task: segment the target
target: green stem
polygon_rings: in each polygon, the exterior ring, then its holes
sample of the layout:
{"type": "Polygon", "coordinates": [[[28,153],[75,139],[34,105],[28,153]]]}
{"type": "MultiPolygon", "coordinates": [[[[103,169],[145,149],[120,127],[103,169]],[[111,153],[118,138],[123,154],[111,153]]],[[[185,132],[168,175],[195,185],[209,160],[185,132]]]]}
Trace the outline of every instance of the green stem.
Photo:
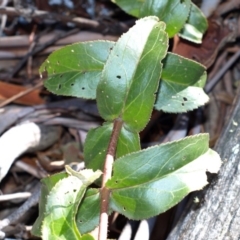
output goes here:
{"type": "Polygon", "coordinates": [[[114,122],[112,134],[110,140],[108,147],[104,165],[103,176],[101,192],[101,207],[100,220],[99,229],[98,240],[106,240],[107,238],[108,224],[108,212],[109,204],[110,190],[106,188],[106,182],[111,178],[114,159],[115,154],[119,135],[120,134],[123,123],[124,122],[120,119],[115,119],[114,122]]]}

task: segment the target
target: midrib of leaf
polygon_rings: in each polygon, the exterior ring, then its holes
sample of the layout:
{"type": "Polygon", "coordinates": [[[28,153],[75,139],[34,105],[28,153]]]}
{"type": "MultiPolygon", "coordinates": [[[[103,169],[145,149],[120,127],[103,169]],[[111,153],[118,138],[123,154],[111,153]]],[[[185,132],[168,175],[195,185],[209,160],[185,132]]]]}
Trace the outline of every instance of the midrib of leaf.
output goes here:
{"type": "MultiPolygon", "coordinates": [[[[68,213],[71,215],[71,222],[68,222],[66,217],[65,214],[62,214],[63,220],[64,218],[64,223],[71,229],[71,233],[77,238],[75,239],[81,239],[81,236],[78,230],[77,230],[75,221],[74,216],[75,218],[74,212],[74,208],[76,208],[76,204],[72,203],[70,207],[70,209],[68,213]],[[73,224],[70,224],[71,223],[73,224]]],[[[50,226],[51,230],[52,228],[51,232],[55,234],[54,236],[58,238],[59,240],[63,239],[60,237],[59,238],[55,231],[55,226],[56,225],[52,224],[50,226]]],[[[80,204],[79,198],[78,200],[80,194],[82,194],[81,191],[82,186],[79,190],[78,194],[77,194],[75,199],[72,201],[79,201],[80,204]]],[[[53,215],[50,213],[46,215],[50,215],[51,221],[53,224],[54,222],[53,215]]],[[[44,224],[41,226],[44,227],[44,224]]],[[[62,180],[58,181],[61,182],[62,180]]]]}
{"type": "Polygon", "coordinates": [[[95,70],[87,71],[89,70],[83,71],[78,71],[76,70],[63,72],[61,73],[56,73],[50,76],[53,77],[58,77],[60,75],[70,73],[74,74],[75,72],[75,75],[71,76],[73,77],[68,80],[64,82],[66,82],[66,83],[72,79],[73,78],[84,73],[85,71],[86,73],[93,72],[99,72],[100,75],[102,73],[98,71],[102,69],[97,70],[99,69],[93,69],[95,70]]]}
{"type": "Polygon", "coordinates": [[[66,71],[53,74],[50,76],[58,75],[58,74],[60,75],[64,73],[68,73],[75,72],[81,73],[85,71],[87,72],[102,71],[103,67],[99,68],[92,68],[81,70],[73,68],[67,67],[65,67],[69,69],[70,70],[66,70],[66,71]]]}
{"type": "MultiPolygon", "coordinates": [[[[168,164],[170,160],[174,158],[174,157],[182,152],[187,148],[192,146],[193,145],[198,145],[198,143],[200,140],[200,139],[195,143],[191,143],[186,146],[178,152],[176,153],[174,154],[176,155],[172,155],[165,163],[161,168],[161,171],[163,167],[166,166],[167,162],[168,164]]],[[[172,148],[175,148],[175,146],[172,146],[172,148]]]]}
{"type": "MultiPolygon", "coordinates": [[[[95,63],[94,64],[98,63],[102,66],[100,67],[99,65],[99,68],[95,69],[97,71],[102,70],[105,63],[104,61],[101,61],[95,58],[93,58],[95,57],[87,52],[89,51],[87,51],[90,44],[94,44],[96,41],[89,41],[87,42],[81,42],[82,49],[89,58],[88,60],[91,59],[93,59],[95,63]]],[[[77,69],[71,68],[70,66],[66,66],[62,64],[61,63],[57,64],[54,62],[47,62],[54,56],[55,58],[57,54],[62,51],[62,49],[58,49],[60,50],[57,50],[51,54],[50,55],[46,61],[42,64],[39,70],[41,72],[39,73],[44,72],[44,67],[46,67],[50,64],[51,65],[57,66],[59,68],[60,66],[66,68],[70,69],[74,69],[76,71],[80,71],[77,69]]],[[[106,42],[111,44],[115,44],[115,42],[111,41],[106,41],[102,40],[104,41],[97,41],[97,42],[101,43],[105,43],[106,42]]],[[[74,53],[74,57],[78,57],[80,59],[83,54],[81,53],[74,53]]],[[[80,43],[76,43],[74,44],[66,46],[69,48],[77,46],[80,43]]],[[[89,66],[86,70],[90,72],[90,71],[94,70],[91,66],[91,64],[89,64],[89,66]]],[[[73,64],[74,63],[77,61],[73,60],[73,64]]]]}
{"type": "MultiPolygon", "coordinates": [[[[143,182],[138,183],[134,185],[129,186],[115,187],[109,188],[113,191],[119,189],[123,189],[134,188],[142,185],[145,184],[157,181],[164,178],[169,175],[174,175],[174,171],[175,172],[191,163],[196,159],[208,151],[208,147],[207,149],[202,149],[200,153],[199,151],[199,156],[195,158],[183,165],[177,168],[172,169],[172,172],[170,172],[160,176],[161,171],[174,157],[178,155],[182,152],[187,148],[191,148],[191,146],[197,146],[202,142],[202,138],[198,138],[194,143],[190,143],[188,144],[165,161],[164,165],[161,166],[155,176],[152,177],[152,179],[147,180],[143,182]]],[[[147,165],[152,166],[149,162],[151,163],[154,158],[158,157],[159,153],[156,153],[155,155],[148,159],[145,163],[137,168],[135,172],[139,169],[143,168],[147,165]]],[[[165,155],[165,152],[171,152],[171,149],[177,148],[175,144],[173,144],[170,148],[165,150],[161,155],[165,155]]],[[[129,175],[128,175],[123,178],[120,177],[120,181],[130,178],[132,174],[131,174],[129,175]]],[[[153,148],[157,146],[154,146],[143,150],[141,150],[141,153],[153,148]]],[[[128,154],[116,160],[117,161],[121,161],[121,158],[123,158],[127,156],[133,154],[131,153],[128,154]]],[[[170,145],[174,142],[164,143],[163,145],[170,145]]],[[[131,165],[131,161],[127,164],[131,165]]]]}
{"type": "MultiPolygon", "coordinates": [[[[162,12],[161,10],[162,15],[161,16],[157,15],[160,19],[165,19],[165,16],[169,16],[166,18],[168,19],[170,18],[170,14],[168,13],[170,13],[178,6],[179,2],[176,2],[169,11],[165,11],[166,7],[166,5],[164,9],[161,7],[162,12]]],[[[152,15],[153,13],[150,11],[154,9],[153,8],[151,5],[151,9],[150,7],[149,10],[148,15],[152,15]]],[[[147,1],[149,0],[145,0],[142,2],[144,2],[143,4],[147,1]]],[[[189,10],[188,16],[190,15],[190,11],[189,10]]],[[[153,4],[154,0],[152,1],[152,6],[153,4]]],[[[142,6],[143,8],[143,5],[142,6]]],[[[159,15],[159,12],[158,13],[159,15]]]]}
{"type": "MultiPolygon", "coordinates": [[[[133,72],[133,74],[129,86],[128,86],[124,100],[124,104],[122,110],[122,111],[119,117],[121,118],[124,111],[125,110],[127,110],[127,108],[125,108],[126,102],[129,95],[129,92],[134,80],[135,74],[136,76],[136,72],[138,68],[139,67],[137,67],[141,61],[145,56],[142,57],[142,52],[143,53],[145,48],[143,48],[141,54],[141,56],[139,58],[139,60],[138,60],[136,65],[134,66],[136,66],[133,72]]],[[[133,99],[133,102],[138,98],[136,97],[134,101],[133,99]]],[[[146,39],[145,43],[148,41],[146,39]]],[[[127,105],[129,106],[132,104],[127,105]]],[[[145,46],[145,44],[143,45],[145,46]]]]}
{"type": "MultiPolygon", "coordinates": [[[[108,57],[102,73],[102,77],[99,83],[100,87],[98,88],[104,90],[103,85],[104,81],[109,81],[108,79],[105,80],[105,75],[109,72],[105,69],[110,68],[110,65],[114,59],[115,54],[121,51],[120,58],[118,62],[119,67],[125,76],[125,91],[121,95],[116,103],[118,106],[118,110],[113,111],[110,109],[111,105],[106,97],[102,97],[100,104],[104,106],[103,111],[103,118],[105,118],[104,116],[106,113],[106,119],[111,121],[115,118],[123,118],[124,110],[126,109],[126,105],[129,98],[129,94],[132,89],[132,85],[137,83],[135,78],[138,68],[139,64],[142,60],[144,56],[143,54],[146,48],[147,43],[149,40],[149,36],[152,32],[155,27],[158,23],[157,21],[154,25],[149,25],[148,33],[144,33],[144,38],[141,39],[141,43],[135,48],[133,44],[136,39],[136,35],[141,31],[141,27],[133,28],[128,32],[129,36],[123,35],[121,36],[116,44],[113,48],[112,53],[110,53],[108,57]],[[132,67],[130,72],[127,66],[124,62],[125,58],[127,61],[129,54],[132,58],[131,63],[132,67]],[[129,52],[134,52],[130,55],[129,52]]],[[[160,28],[163,26],[161,25],[159,30],[164,33],[166,32],[160,28]]],[[[118,91],[115,89],[111,86],[111,91],[118,91]]],[[[153,43],[156,45],[157,40],[153,43]]],[[[99,91],[99,98],[100,96],[100,89],[99,91]]],[[[100,109],[103,108],[99,105],[100,109]]],[[[158,35],[160,34],[158,31],[158,35]]],[[[150,47],[148,44],[148,48],[150,47]]],[[[137,99],[137,97],[133,96],[137,99]]],[[[100,112],[101,115],[101,109],[100,112]]]]}
{"type": "MultiPolygon", "coordinates": [[[[170,14],[169,13],[171,13],[177,6],[178,5],[178,2],[175,3],[175,5],[172,6],[172,8],[169,11],[163,11],[163,13],[161,17],[164,18],[166,16],[166,14],[169,16],[170,14]],[[165,13],[167,13],[165,14],[165,13]]],[[[159,16],[160,17],[160,16],[159,16]]]]}
{"type": "MultiPolygon", "coordinates": [[[[163,176],[152,179],[138,184],[130,186],[114,188],[109,188],[112,192],[123,189],[125,190],[129,189],[133,188],[131,189],[138,188],[147,188],[149,187],[145,187],[142,185],[147,185],[155,182],[165,178],[169,176],[175,176],[173,175],[177,176],[179,174],[173,173],[176,171],[184,167],[184,166],[183,166],[178,169],[174,170],[175,171],[164,175],[163,176]]],[[[178,190],[181,189],[185,189],[183,188],[179,188],[178,190]]],[[[168,192],[174,192],[169,190],[168,192]]],[[[152,186],[151,189],[154,189],[152,186]]],[[[158,188],[157,191],[160,191],[158,188]]],[[[194,158],[193,162],[195,160],[194,158]]],[[[187,165],[189,164],[186,164],[185,166],[187,165]]],[[[190,164],[191,162],[188,163],[190,164]]],[[[162,190],[161,192],[163,192],[162,190]]]]}
{"type": "MultiPolygon", "coordinates": [[[[122,111],[122,113],[128,109],[140,96],[140,94],[136,96],[134,100],[129,104],[128,104],[127,108],[125,108],[127,96],[125,99],[124,104],[122,111]]],[[[157,42],[158,37],[157,39],[156,37],[154,45],[152,46],[151,50],[148,51],[145,55],[141,56],[141,57],[138,62],[139,64],[144,58],[144,57],[151,53],[152,49],[153,49],[157,42]]],[[[134,73],[131,83],[131,86],[134,80],[135,75],[136,75],[137,68],[136,66],[134,73]]],[[[157,64],[161,64],[162,66],[162,64],[155,61],[155,69],[157,65],[157,64]]],[[[146,88],[141,92],[145,92],[147,88],[146,86],[146,88]]],[[[147,86],[149,86],[150,82],[149,80],[147,86]]],[[[145,48],[146,47],[144,47],[142,53],[144,52],[145,48]]],[[[160,31],[159,30],[158,36],[160,35],[160,31]]],[[[128,93],[129,93],[130,88],[129,86],[128,93]]],[[[141,107],[142,107],[143,102],[142,100],[141,107]]],[[[154,69],[152,72],[152,76],[154,71],[154,69]]],[[[140,77],[142,75],[139,75],[139,79],[140,77]]],[[[161,53],[160,51],[158,57],[160,54],[161,56],[160,52],[161,53]]],[[[163,32],[162,30],[161,32],[163,32]]],[[[145,46],[147,45],[143,45],[145,46]]],[[[139,109],[141,109],[140,107],[139,109]]],[[[167,53],[167,50],[166,51],[167,53]]],[[[159,77],[160,79],[160,76],[159,77]]],[[[128,94],[127,95],[128,97],[128,94]]],[[[130,132],[130,129],[129,130],[130,132]]]]}
{"type": "MultiPolygon", "coordinates": [[[[92,59],[97,62],[98,62],[102,65],[106,64],[105,63],[105,62],[100,61],[97,59],[92,56],[94,55],[89,54],[87,50],[87,48],[88,47],[84,46],[84,50],[86,54],[87,55],[92,59]]],[[[102,41],[98,41],[96,42],[101,42],[101,43],[105,42],[114,44],[113,46],[114,48],[115,42],[113,41],[108,41],[104,40],[102,41]]],[[[93,44],[97,41],[88,41],[84,43],[83,41],[83,45],[93,44]]],[[[79,54],[79,57],[83,56],[81,55],[83,54],[79,54]]]]}
{"type": "Polygon", "coordinates": [[[196,79],[198,80],[192,82],[191,85],[177,82],[170,79],[165,79],[163,78],[165,77],[161,78],[161,80],[166,82],[168,85],[168,83],[172,83],[178,85],[186,87],[194,86],[194,84],[200,79],[196,79]]]}
{"type": "MultiPolygon", "coordinates": [[[[95,72],[95,71],[97,72],[102,71],[104,64],[102,64],[102,67],[96,68],[91,68],[93,67],[82,69],[80,70],[76,68],[72,68],[67,66],[63,66],[62,64],[62,66],[67,69],[69,70],[65,70],[61,72],[51,74],[50,76],[54,76],[63,74],[68,73],[76,72],[79,73],[83,73],[84,71],[89,72],[95,72]]],[[[55,64],[51,64],[58,67],[61,66],[59,63],[59,65],[55,64]]]]}
{"type": "Polygon", "coordinates": [[[70,236],[75,240],[79,240],[84,238],[78,230],[75,217],[77,213],[79,205],[86,191],[86,188],[93,182],[101,175],[100,171],[93,172],[92,170],[86,170],[86,169],[81,172],[77,172],[73,170],[68,166],[66,166],[66,170],[69,176],[58,181],[53,187],[50,193],[47,197],[47,206],[46,213],[42,226],[42,236],[44,239],[48,236],[53,235],[58,239],[66,239],[70,236]],[[66,193],[70,194],[68,199],[64,198],[66,193]],[[63,228],[59,229],[59,227],[55,225],[60,223],[63,228]],[[68,232],[63,232],[66,228],[68,232]],[[69,184],[72,186],[68,188],[69,184]],[[70,190],[66,192],[66,190],[70,190]]]}
{"type": "MultiPolygon", "coordinates": [[[[123,110],[125,107],[125,105],[129,92],[130,89],[133,81],[133,77],[132,80],[129,82],[127,82],[128,85],[126,93],[124,100],[124,104],[121,112],[119,118],[122,118],[123,110]]],[[[137,67],[138,64],[134,65],[136,66],[133,72],[134,74],[132,75],[136,75],[135,74],[137,67]]],[[[126,43],[124,50],[124,54],[125,52],[125,50],[127,51],[129,50],[126,50],[127,49],[127,45],[126,43]]],[[[128,39],[128,42],[129,40],[131,36],[131,34],[128,39]]],[[[123,56],[122,54],[122,60],[123,62],[123,57],[125,54],[123,56]]],[[[136,62],[138,63],[141,61],[139,60],[136,62]]],[[[127,53],[126,53],[127,56],[129,54],[127,53]]],[[[146,41],[145,42],[146,44],[146,41]]]]}
{"type": "MultiPolygon", "coordinates": [[[[71,230],[73,234],[76,238],[77,239],[81,239],[81,236],[76,227],[74,226],[75,224],[74,216],[73,215],[72,221],[73,225],[70,225],[66,218],[64,216],[64,220],[66,224],[67,222],[67,225],[71,230]]],[[[52,229],[52,231],[59,240],[61,240],[61,238],[57,236],[57,235],[54,230],[54,226],[52,229]]],[[[52,220],[53,222],[53,219],[52,220]]]]}

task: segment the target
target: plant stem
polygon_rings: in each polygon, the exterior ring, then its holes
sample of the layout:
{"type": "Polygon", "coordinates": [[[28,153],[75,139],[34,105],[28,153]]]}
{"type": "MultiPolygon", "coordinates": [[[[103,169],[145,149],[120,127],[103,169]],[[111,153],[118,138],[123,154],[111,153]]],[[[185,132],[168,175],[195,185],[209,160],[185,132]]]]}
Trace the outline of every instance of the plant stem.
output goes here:
{"type": "Polygon", "coordinates": [[[115,154],[119,135],[122,127],[123,121],[120,119],[115,119],[114,122],[112,134],[110,140],[108,147],[104,165],[103,178],[102,182],[101,195],[101,207],[100,220],[99,229],[98,240],[106,240],[107,238],[108,224],[108,212],[109,202],[110,190],[105,187],[106,182],[111,178],[114,159],[115,154]]]}

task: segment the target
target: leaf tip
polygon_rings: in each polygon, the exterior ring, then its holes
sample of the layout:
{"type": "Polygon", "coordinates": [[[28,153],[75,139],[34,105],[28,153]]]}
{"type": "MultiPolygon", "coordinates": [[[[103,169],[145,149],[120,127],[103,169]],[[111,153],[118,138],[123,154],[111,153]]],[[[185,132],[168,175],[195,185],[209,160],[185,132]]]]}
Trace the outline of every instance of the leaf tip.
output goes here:
{"type": "Polygon", "coordinates": [[[211,161],[209,161],[207,167],[207,171],[211,173],[218,173],[222,164],[222,161],[218,153],[213,150],[209,149],[209,154],[208,152],[210,159],[211,157],[211,161]]]}

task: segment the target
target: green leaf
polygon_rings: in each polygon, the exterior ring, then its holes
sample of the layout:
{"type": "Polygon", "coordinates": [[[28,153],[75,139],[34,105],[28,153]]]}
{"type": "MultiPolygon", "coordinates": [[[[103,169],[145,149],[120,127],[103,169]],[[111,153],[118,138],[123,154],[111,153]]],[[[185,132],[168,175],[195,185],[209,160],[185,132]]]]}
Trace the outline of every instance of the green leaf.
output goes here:
{"type": "Polygon", "coordinates": [[[202,12],[196,5],[192,3],[189,17],[184,27],[179,33],[179,35],[183,38],[196,43],[201,43],[202,41],[203,34],[204,34],[208,27],[207,19],[205,17],[202,12]]]}
{"type": "Polygon", "coordinates": [[[197,82],[206,70],[204,66],[195,61],[185,58],[179,55],[168,52],[168,53],[165,59],[163,59],[163,69],[161,78],[165,81],[167,81],[182,85],[187,86],[191,85],[197,82]]]}
{"type": "Polygon", "coordinates": [[[113,125],[112,123],[105,123],[104,125],[90,130],[87,135],[84,146],[84,160],[87,168],[90,168],[94,170],[101,169],[103,169],[104,162],[106,155],[107,148],[109,143],[113,125]]]}
{"type": "Polygon", "coordinates": [[[130,187],[130,186],[143,183],[147,181],[151,181],[155,178],[161,177],[170,173],[174,170],[178,169],[205,153],[208,149],[208,142],[209,138],[208,134],[201,134],[194,136],[185,138],[181,140],[163,144],[158,145],[133,153],[129,154],[118,159],[114,162],[113,177],[108,181],[107,186],[113,189],[115,188],[130,187]]]}
{"type": "Polygon", "coordinates": [[[95,172],[94,173],[92,169],[84,169],[83,171],[79,172],[76,171],[71,168],[70,166],[66,165],[65,167],[66,171],[70,176],[74,176],[78,178],[84,186],[88,186],[94,182],[97,178],[99,178],[102,173],[100,170],[98,170],[95,172]]]}
{"type": "Polygon", "coordinates": [[[161,60],[165,57],[168,46],[168,37],[164,30],[166,25],[162,22],[159,22],[157,17],[147,17],[137,21],[135,26],[134,26],[120,38],[113,48],[105,65],[102,74],[102,76],[97,88],[97,103],[100,114],[106,121],[111,121],[119,117],[123,119],[127,128],[133,131],[139,131],[145,127],[150,117],[155,99],[155,93],[157,89],[162,68],[161,60]]]}
{"type": "Polygon", "coordinates": [[[48,199],[46,201],[45,212],[41,230],[43,239],[77,239],[75,240],[84,239],[94,239],[90,235],[82,236],[78,230],[76,225],[75,218],[79,205],[85,193],[87,186],[97,179],[102,173],[99,171],[94,172],[91,170],[86,169],[80,172],[73,171],[70,167],[66,167],[66,171],[71,175],[58,181],[51,190],[48,196],[44,196],[48,199]]]}
{"type": "Polygon", "coordinates": [[[180,113],[192,110],[197,108],[207,103],[209,99],[202,88],[197,87],[193,86],[186,87],[180,86],[176,86],[175,84],[163,81],[162,80],[161,87],[161,92],[159,92],[159,95],[157,99],[155,107],[157,110],[161,110],[165,112],[176,113],[180,113]],[[169,96],[173,96],[170,99],[169,96]]]}
{"type": "Polygon", "coordinates": [[[39,204],[39,215],[33,226],[31,231],[33,235],[40,237],[41,237],[41,233],[42,225],[45,215],[45,212],[47,200],[46,196],[48,196],[52,189],[56,184],[59,181],[67,177],[68,176],[67,173],[57,173],[59,174],[50,175],[52,176],[42,179],[41,182],[42,182],[40,199],[39,204]]]}
{"type": "Polygon", "coordinates": [[[191,0],[170,0],[172,1],[166,0],[143,0],[139,1],[133,0],[111,0],[129,14],[139,18],[151,15],[155,15],[162,21],[166,23],[166,31],[171,38],[177,33],[178,33],[185,23],[188,17],[190,9],[191,4],[191,0]]]}
{"type": "Polygon", "coordinates": [[[165,112],[173,112],[177,113],[189,111],[199,107],[205,104],[209,99],[202,89],[205,83],[206,79],[206,72],[204,66],[196,62],[189,59],[184,58],[176,54],[168,53],[166,58],[163,61],[163,70],[160,83],[159,90],[157,94],[157,98],[155,103],[155,107],[157,110],[161,110],[165,112]]]}
{"type": "MultiPolygon", "coordinates": [[[[94,129],[92,129],[88,132],[84,147],[84,155],[85,161],[87,168],[90,168],[94,170],[103,169],[103,167],[106,155],[107,148],[109,143],[113,127],[113,123],[106,123],[102,126],[94,129]]],[[[131,152],[140,150],[140,142],[138,133],[134,133],[129,131],[123,126],[120,133],[117,146],[116,156],[119,157],[127,154],[131,152]]]]}
{"type": "Polygon", "coordinates": [[[82,202],[79,207],[76,218],[76,223],[79,230],[82,234],[84,234],[90,232],[95,229],[98,225],[99,224],[100,208],[100,198],[99,189],[88,189],[86,193],[82,202]]]}
{"type": "Polygon", "coordinates": [[[131,132],[123,126],[120,133],[118,140],[116,153],[116,157],[118,158],[132,152],[138,151],[141,149],[140,142],[139,134],[136,132],[131,132]]]}
{"type": "Polygon", "coordinates": [[[206,170],[212,172],[217,172],[221,166],[221,161],[217,153],[207,148],[209,139],[207,134],[202,134],[185,138],[181,140],[156,146],[134,153],[122,157],[116,160],[114,164],[114,173],[112,179],[107,182],[107,186],[111,191],[111,208],[131,219],[143,219],[151,217],[167,210],[176,204],[188,194],[189,192],[202,189],[207,183],[206,170]]]}
{"type": "Polygon", "coordinates": [[[193,86],[201,88],[205,88],[204,87],[206,83],[207,77],[207,73],[205,70],[203,74],[200,78],[193,86]]]}
{"type": "Polygon", "coordinates": [[[139,18],[140,16],[140,10],[145,0],[111,0],[112,2],[116,4],[126,12],[131,15],[139,18]]]}
{"type": "Polygon", "coordinates": [[[39,71],[40,71],[41,76],[46,70],[48,74],[48,79],[44,83],[45,87],[50,91],[56,94],[61,95],[72,96],[90,99],[96,99],[96,88],[100,78],[103,67],[110,52],[115,43],[106,41],[96,41],[94,42],[82,42],[69,45],[58,50],[52,53],[45,61],[41,66],[39,71]]]}

